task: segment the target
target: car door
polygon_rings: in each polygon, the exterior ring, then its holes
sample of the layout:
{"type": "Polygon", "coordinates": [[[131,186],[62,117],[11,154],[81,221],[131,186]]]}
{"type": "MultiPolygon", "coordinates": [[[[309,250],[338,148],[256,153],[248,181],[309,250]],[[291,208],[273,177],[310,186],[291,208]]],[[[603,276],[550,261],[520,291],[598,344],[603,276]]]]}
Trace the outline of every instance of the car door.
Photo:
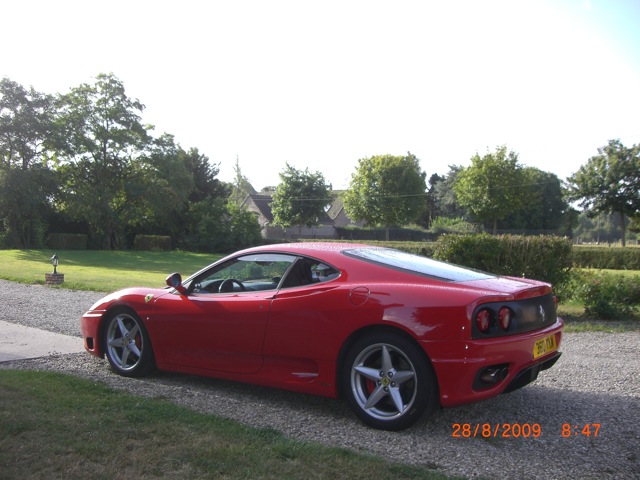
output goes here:
{"type": "Polygon", "coordinates": [[[218,266],[192,280],[185,295],[173,293],[160,297],[156,302],[152,318],[146,322],[152,326],[156,359],[177,366],[205,370],[247,374],[259,371],[262,365],[262,349],[271,303],[278,284],[295,257],[282,255],[277,256],[262,254],[242,257],[218,266]]]}
{"type": "Polygon", "coordinates": [[[342,333],[334,328],[335,323],[340,321],[348,293],[338,291],[339,282],[334,281],[341,275],[338,270],[317,260],[300,257],[287,274],[271,305],[268,330],[265,340],[264,355],[271,361],[277,361],[292,368],[304,368],[296,363],[300,359],[331,359],[332,353],[325,350],[324,346],[330,343],[339,344],[342,333]]]}

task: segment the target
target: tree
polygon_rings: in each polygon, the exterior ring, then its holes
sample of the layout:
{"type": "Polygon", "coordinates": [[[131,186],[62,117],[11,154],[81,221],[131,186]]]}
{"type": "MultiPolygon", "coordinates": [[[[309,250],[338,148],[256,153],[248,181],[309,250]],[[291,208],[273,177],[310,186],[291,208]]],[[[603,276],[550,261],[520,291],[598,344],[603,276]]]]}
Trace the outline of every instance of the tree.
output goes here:
{"type": "Polygon", "coordinates": [[[145,107],[139,101],[128,97],[121,81],[111,74],[99,74],[94,85],[84,84],[59,97],[59,115],[57,121],[58,127],[55,146],[61,163],[60,170],[65,180],[63,187],[65,195],[63,208],[70,218],[86,222],[91,237],[101,246],[109,248],[118,248],[126,226],[135,216],[137,202],[133,201],[127,187],[133,176],[139,173],[133,165],[133,160],[141,155],[150,140],[148,133],[151,127],[142,125],[140,115],[145,107]]]}
{"type": "Polygon", "coordinates": [[[626,246],[626,233],[625,216],[634,217],[640,212],[640,145],[635,145],[630,148],[625,147],[619,140],[610,140],[607,145],[598,149],[598,155],[591,157],[586,164],[581,166],[568,180],[571,200],[580,202],[581,207],[589,210],[591,215],[596,215],[600,213],[619,214],[622,233],[622,245],[626,246]]]}
{"type": "Polygon", "coordinates": [[[9,169],[5,167],[0,168],[0,245],[13,248],[43,247],[45,242],[45,234],[48,226],[46,220],[51,214],[51,199],[57,188],[55,173],[42,163],[34,163],[28,169],[16,168],[9,169]]]}
{"type": "Polygon", "coordinates": [[[29,91],[16,82],[3,78],[0,82],[0,159],[5,167],[19,167],[26,171],[32,162],[41,159],[45,152],[45,144],[53,129],[53,113],[54,109],[52,97],[36,91],[32,86],[29,91]]]}
{"type": "Polygon", "coordinates": [[[438,175],[433,175],[429,182],[431,186],[429,194],[433,201],[434,211],[432,216],[434,220],[439,217],[446,217],[456,219],[464,217],[466,212],[458,203],[454,188],[459,173],[463,167],[453,165],[449,165],[449,172],[446,176],[442,177],[438,175]]]}
{"type": "Polygon", "coordinates": [[[426,187],[426,174],[421,170],[419,160],[412,154],[408,152],[406,156],[383,155],[360,159],[356,171],[352,176],[348,190],[344,193],[344,207],[349,216],[356,220],[364,220],[368,225],[385,227],[385,239],[389,240],[389,226],[394,225],[403,225],[417,221],[426,209],[426,201],[425,197],[426,187]]]}
{"type": "Polygon", "coordinates": [[[1,244],[8,247],[24,248],[43,246],[46,227],[46,219],[51,209],[51,201],[57,190],[55,174],[47,165],[48,160],[46,143],[53,129],[53,97],[35,91],[32,86],[29,91],[12,80],[5,78],[0,81],[0,230],[1,244]]]}
{"type": "Polygon", "coordinates": [[[325,214],[325,208],[331,203],[330,187],[320,172],[311,173],[307,167],[304,171],[295,169],[287,163],[283,172],[279,174],[281,182],[276,188],[271,206],[275,224],[279,225],[286,229],[294,225],[311,227],[319,224],[319,220],[325,214]]]}
{"type": "Polygon", "coordinates": [[[200,154],[197,148],[190,148],[187,153],[180,147],[178,155],[181,160],[193,179],[193,188],[189,196],[189,202],[198,202],[208,198],[222,198],[226,199],[231,193],[231,186],[215,177],[219,174],[219,164],[211,164],[209,159],[206,155],[200,154]]]}
{"type": "Polygon", "coordinates": [[[247,177],[242,174],[239,163],[239,159],[236,157],[236,162],[234,167],[235,177],[232,191],[231,196],[231,200],[237,205],[241,205],[247,196],[251,194],[255,194],[256,192],[247,177]]]}
{"type": "Polygon", "coordinates": [[[219,197],[217,198],[210,197],[199,202],[188,204],[187,223],[188,229],[184,241],[184,247],[194,251],[217,252],[233,251],[258,244],[262,239],[260,227],[255,214],[238,206],[232,202],[219,197]]]}
{"type": "Polygon", "coordinates": [[[459,204],[466,209],[477,219],[483,222],[492,222],[494,235],[497,231],[497,223],[523,206],[523,190],[524,178],[517,154],[512,151],[507,152],[506,146],[496,148],[495,153],[488,153],[481,157],[477,154],[471,158],[472,165],[461,170],[458,174],[454,189],[459,204]]]}
{"type": "Polygon", "coordinates": [[[131,161],[132,172],[125,186],[125,192],[131,207],[130,212],[132,216],[129,221],[128,227],[136,227],[141,231],[171,235],[176,241],[185,229],[185,215],[188,200],[193,193],[195,180],[185,160],[186,152],[179,146],[175,144],[174,137],[169,134],[164,134],[160,137],[152,140],[143,154],[131,161]]]}
{"type": "Polygon", "coordinates": [[[522,169],[523,183],[520,188],[527,199],[518,210],[505,217],[503,228],[534,231],[555,230],[568,223],[566,218],[570,207],[564,198],[565,194],[560,180],[555,174],[543,171],[533,167],[526,167],[522,169]]]}

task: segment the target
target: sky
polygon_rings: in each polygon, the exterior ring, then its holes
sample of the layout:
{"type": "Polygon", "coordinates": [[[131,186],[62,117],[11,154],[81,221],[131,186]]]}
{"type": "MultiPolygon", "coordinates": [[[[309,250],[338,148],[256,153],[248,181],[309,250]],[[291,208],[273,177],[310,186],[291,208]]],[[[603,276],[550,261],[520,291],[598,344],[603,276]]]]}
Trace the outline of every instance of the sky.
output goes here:
{"type": "Polygon", "coordinates": [[[236,164],[257,190],[278,184],[286,163],[297,169],[321,172],[334,189],[346,189],[360,159],[378,155],[416,155],[426,176],[447,174],[451,165],[467,167],[476,153],[483,155],[502,145],[519,154],[520,164],[550,172],[563,179],[574,173],[613,138],[628,146],[640,143],[640,1],[636,0],[328,0],[316,1],[294,0],[112,0],[105,2],[86,0],[0,0],[2,14],[0,75],[44,93],[64,93],[84,83],[94,83],[98,73],[112,73],[123,82],[128,96],[145,104],[142,122],[154,125],[154,136],[169,132],[184,149],[196,148],[220,169],[219,179],[233,182],[236,164]]]}

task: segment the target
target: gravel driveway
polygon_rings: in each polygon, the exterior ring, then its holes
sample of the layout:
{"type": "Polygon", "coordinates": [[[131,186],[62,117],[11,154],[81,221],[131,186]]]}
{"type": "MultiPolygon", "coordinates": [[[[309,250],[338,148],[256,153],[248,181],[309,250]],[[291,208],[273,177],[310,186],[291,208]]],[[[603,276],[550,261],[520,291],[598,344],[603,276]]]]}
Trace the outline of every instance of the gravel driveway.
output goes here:
{"type": "MultiPolygon", "coordinates": [[[[210,379],[175,374],[159,373],[143,380],[122,378],[110,372],[106,362],[85,353],[3,363],[0,368],[59,370],[102,382],[115,388],[150,397],[161,396],[199,411],[228,417],[250,425],[278,429],[293,438],[343,447],[429,468],[448,475],[458,475],[471,478],[640,479],[640,332],[623,333],[588,333],[566,334],[561,350],[565,353],[552,369],[542,373],[536,382],[518,391],[476,404],[439,411],[432,418],[405,432],[386,432],[373,430],[360,424],[341,401],[210,379]],[[574,426],[581,428],[590,425],[591,436],[574,435],[574,426]],[[571,436],[563,436],[564,424],[572,425],[571,436]],[[541,434],[536,439],[532,434],[539,425],[541,434]]],[[[0,281],[0,320],[26,325],[79,337],[79,318],[102,294],[24,285],[0,281]]]]}

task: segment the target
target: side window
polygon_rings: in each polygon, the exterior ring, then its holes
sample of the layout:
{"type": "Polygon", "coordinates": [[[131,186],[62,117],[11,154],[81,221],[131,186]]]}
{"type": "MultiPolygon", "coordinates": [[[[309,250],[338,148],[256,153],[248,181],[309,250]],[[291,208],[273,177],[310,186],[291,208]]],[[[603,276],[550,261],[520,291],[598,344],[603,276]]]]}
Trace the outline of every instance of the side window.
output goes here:
{"type": "Polygon", "coordinates": [[[287,288],[308,285],[331,280],[339,276],[338,270],[317,260],[309,258],[299,258],[287,273],[281,288],[287,288]]]}
{"type": "Polygon", "coordinates": [[[332,280],[339,276],[339,271],[333,267],[319,262],[312,266],[312,276],[315,282],[322,282],[332,280]]]}
{"type": "Polygon", "coordinates": [[[290,255],[276,254],[253,254],[235,258],[208,271],[193,280],[189,291],[197,294],[222,293],[271,290],[276,289],[282,278],[296,258],[290,255]]]}

